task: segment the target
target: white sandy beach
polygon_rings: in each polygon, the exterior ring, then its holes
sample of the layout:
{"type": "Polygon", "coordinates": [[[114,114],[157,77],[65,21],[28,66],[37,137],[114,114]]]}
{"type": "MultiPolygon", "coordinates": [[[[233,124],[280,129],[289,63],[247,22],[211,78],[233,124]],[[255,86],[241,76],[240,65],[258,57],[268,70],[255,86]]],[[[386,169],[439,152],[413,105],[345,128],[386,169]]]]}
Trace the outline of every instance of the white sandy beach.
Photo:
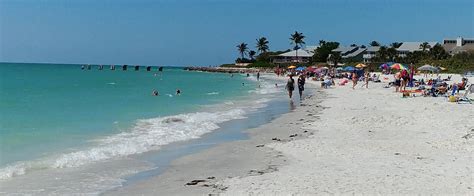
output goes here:
{"type": "MultiPolygon", "coordinates": [[[[355,91],[351,89],[351,83],[345,86],[338,86],[327,89],[314,88],[320,82],[310,82],[316,85],[307,89],[317,94],[308,98],[292,112],[284,115],[263,126],[248,131],[252,137],[248,140],[226,143],[199,153],[187,156],[174,161],[172,165],[163,175],[109,192],[110,195],[197,195],[211,194],[246,195],[293,195],[336,194],[448,194],[473,195],[474,191],[474,159],[474,105],[450,103],[445,97],[418,97],[402,98],[400,93],[393,93],[394,89],[382,88],[386,83],[369,83],[369,89],[361,88],[361,83],[355,91]],[[192,185],[185,185],[194,180],[201,180],[192,185]]],[[[453,80],[459,82],[457,75],[453,80]]]]}

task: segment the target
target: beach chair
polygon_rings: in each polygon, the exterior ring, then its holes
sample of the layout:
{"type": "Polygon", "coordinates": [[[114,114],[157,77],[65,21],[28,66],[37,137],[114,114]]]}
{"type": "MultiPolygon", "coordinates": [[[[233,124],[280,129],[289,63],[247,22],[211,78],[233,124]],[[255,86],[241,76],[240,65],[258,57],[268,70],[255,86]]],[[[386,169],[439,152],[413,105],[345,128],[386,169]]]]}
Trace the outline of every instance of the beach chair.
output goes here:
{"type": "Polygon", "coordinates": [[[474,93],[474,85],[470,84],[472,85],[466,87],[466,92],[462,95],[464,96],[459,97],[458,102],[458,104],[469,103],[467,104],[472,104],[471,98],[470,100],[467,96],[469,94],[470,94],[474,93]]]}

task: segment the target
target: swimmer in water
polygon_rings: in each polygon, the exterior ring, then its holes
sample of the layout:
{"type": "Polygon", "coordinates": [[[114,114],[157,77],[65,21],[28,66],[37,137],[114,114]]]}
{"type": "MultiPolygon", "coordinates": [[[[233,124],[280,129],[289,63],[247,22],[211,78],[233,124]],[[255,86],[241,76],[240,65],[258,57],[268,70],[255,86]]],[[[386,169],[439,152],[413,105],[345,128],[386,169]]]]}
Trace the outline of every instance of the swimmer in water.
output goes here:
{"type": "Polygon", "coordinates": [[[276,83],[275,82],[275,87],[278,88],[278,84],[276,83]]]}
{"type": "Polygon", "coordinates": [[[159,92],[157,90],[153,90],[153,91],[152,95],[155,96],[159,96],[159,92]]]}
{"type": "Polygon", "coordinates": [[[180,89],[177,89],[176,91],[176,95],[180,95],[181,93],[180,89]]]}
{"type": "Polygon", "coordinates": [[[242,86],[245,86],[245,83],[242,83],[242,86]]]}

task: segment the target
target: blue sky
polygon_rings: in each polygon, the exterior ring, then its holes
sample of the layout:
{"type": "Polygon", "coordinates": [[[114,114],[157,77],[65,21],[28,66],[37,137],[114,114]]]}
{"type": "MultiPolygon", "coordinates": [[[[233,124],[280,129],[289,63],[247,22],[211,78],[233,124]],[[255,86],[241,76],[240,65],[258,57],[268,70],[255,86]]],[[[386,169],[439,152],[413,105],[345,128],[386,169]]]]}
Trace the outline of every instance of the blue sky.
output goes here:
{"type": "Polygon", "coordinates": [[[34,62],[159,65],[213,65],[232,62],[239,55],[235,46],[244,41],[254,50],[256,37],[265,36],[270,40],[270,50],[284,50],[290,48],[289,36],[296,30],[305,34],[307,45],[316,45],[319,39],[338,41],[345,45],[354,43],[367,45],[372,39],[387,44],[396,41],[440,41],[444,38],[461,36],[474,38],[474,0],[321,0],[317,1],[301,0],[157,0],[61,0],[0,0],[0,62],[34,62]]]}

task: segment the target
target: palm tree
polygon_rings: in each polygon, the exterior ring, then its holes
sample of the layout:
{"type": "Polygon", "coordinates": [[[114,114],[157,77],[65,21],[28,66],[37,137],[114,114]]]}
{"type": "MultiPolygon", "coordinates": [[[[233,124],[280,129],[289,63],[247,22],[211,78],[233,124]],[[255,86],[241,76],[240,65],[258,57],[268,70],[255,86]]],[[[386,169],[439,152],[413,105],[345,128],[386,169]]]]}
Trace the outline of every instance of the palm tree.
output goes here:
{"type": "Polygon", "coordinates": [[[424,52],[429,49],[431,48],[431,47],[428,42],[422,42],[424,43],[420,44],[419,48],[422,49],[423,53],[424,52]]]}
{"type": "Polygon", "coordinates": [[[248,50],[247,44],[243,42],[241,44],[237,45],[238,50],[241,56],[242,60],[244,59],[244,56],[248,50]]]}
{"type": "Polygon", "coordinates": [[[373,41],[368,44],[371,46],[380,46],[380,43],[376,41],[373,41]]]}
{"type": "Polygon", "coordinates": [[[256,40],[257,42],[256,47],[260,54],[265,53],[269,50],[269,48],[268,43],[269,43],[265,37],[262,37],[256,40]]]}
{"type": "Polygon", "coordinates": [[[306,43],[304,41],[305,36],[303,34],[296,31],[295,32],[295,33],[291,35],[290,39],[292,43],[293,44],[295,45],[294,49],[296,50],[296,58],[298,62],[298,55],[297,51],[299,48],[301,46],[306,43]]]}
{"type": "Polygon", "coordinates": [[[323,40],[319,40],[319,46],[322,46],[327,42],[323,40]]]}
{"type": "Polygon", "coordinates": [[[395,47],[391,47],[386,50],[387,54],[388,57],[390,61],[394,61],[394,60],[397,55],[397,51],[395,47]]]}
{"type": "Polygon", "coordinates": [[[391,47],[396,48],[400,47],[402,43],[398,42],[394,42],[390,44],[391,47]]]}
{"type": "Polygon", "coordinates": [[[331,62],[333,62],[335,68],[340,61],[341,63],[342,58],[339,52],[334,52],[336,53],[332,53],[328,60],[331,62]]]}
{"type": "Polygon", "coordinates": [[[380,62],[382,62],[386,61],[388,54],[387,50],[389,49],[385,46],[381,46],[377,52],[376,51],[376,56],[380,62]]]}
{"type": "Polygon", "coordinates": [[[254,56],[256,55],[256,52],[252,50],[250,50],[248,54],[251,59],[254,60],[254,56]]]}

